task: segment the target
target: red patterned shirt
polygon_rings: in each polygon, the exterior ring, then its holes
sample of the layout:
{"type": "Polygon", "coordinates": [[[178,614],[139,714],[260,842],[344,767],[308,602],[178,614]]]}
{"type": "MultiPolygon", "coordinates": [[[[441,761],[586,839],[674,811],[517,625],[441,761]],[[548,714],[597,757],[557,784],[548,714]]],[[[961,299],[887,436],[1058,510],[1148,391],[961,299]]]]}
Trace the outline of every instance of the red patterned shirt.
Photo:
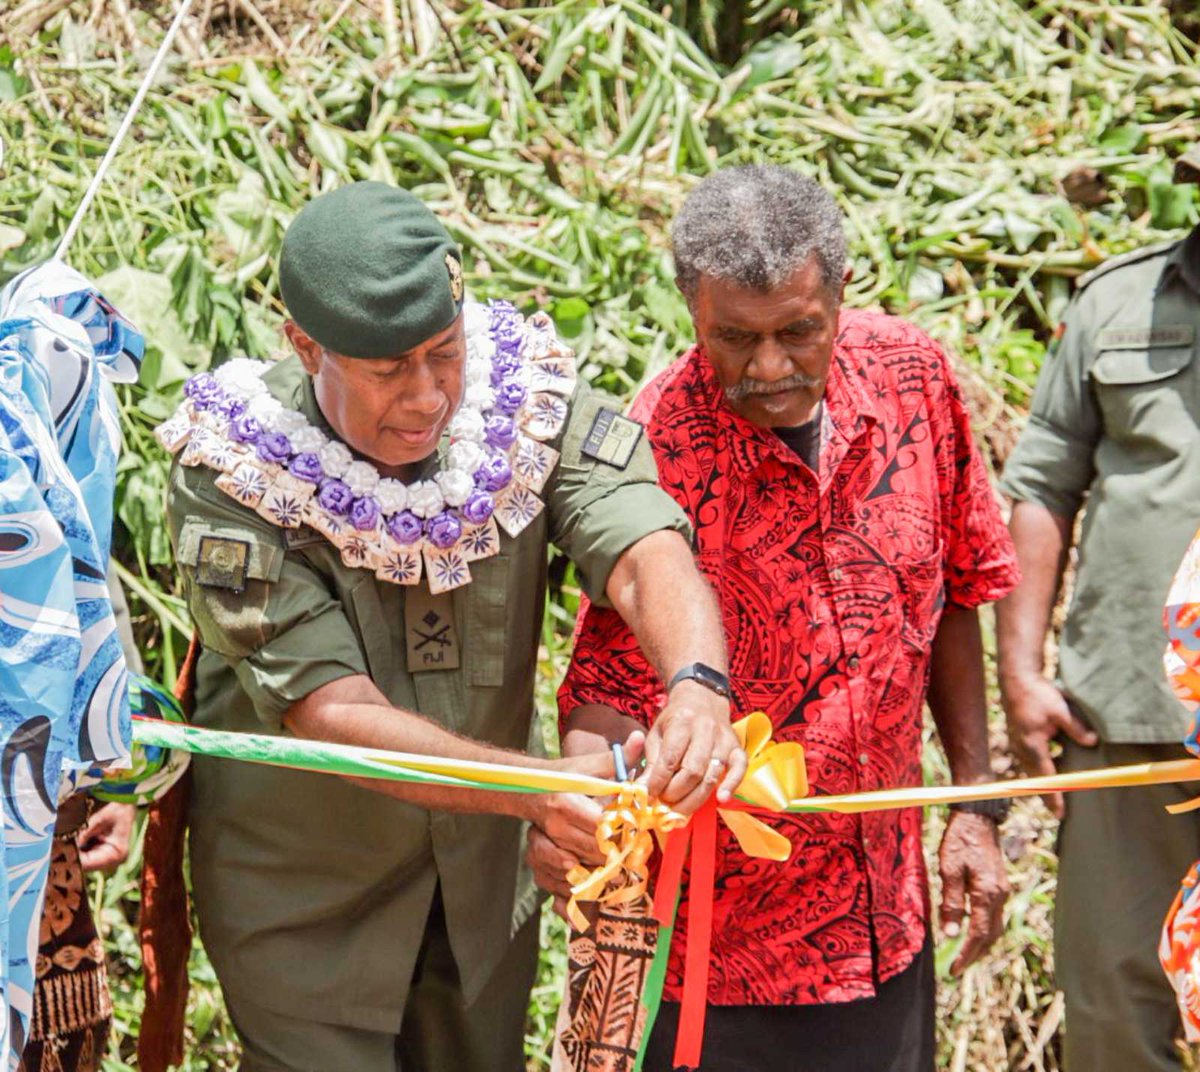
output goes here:
{"type": "MultiPolygon", "coordinates": [[[[719,595],[728,643],[735,712],[764,710],[773,720],[776,740],[802,742],[813,793],[833,794],[921,783],[922,716],[931,647],[944,603],[970,608],[1005,595],[1018,580],[1014,551],[970,430],[968,414],[946,357],[928,336],[897,317],[843,310],[826,392],[817,474],[772,433],[744,421],[728,407],[710,362],[695,349],[646,386],[632,408],[654,448],[662,485],[688,513],[694,527],[698,564],[719,595]]],[[[862,999],[909,964],[925,940],[929,904],[918,810],[859,816],[785,816],[769,820],[795,847],[788,864],[747,858],[721,825],[709,995],[712,1004],[816,1004],[862,999]]],[[[574,658],[558,697],[563,717],[582,704],[605,704],[648,725],[664,702],[663,688],[617,613],[585,605],[578,626],[574,658]]],[[[665,996],[678,1001],[682,974],[681,941],[672,952],[665,996]]],[[[686,899],[678,932],[687,933],[686,899]]]]}

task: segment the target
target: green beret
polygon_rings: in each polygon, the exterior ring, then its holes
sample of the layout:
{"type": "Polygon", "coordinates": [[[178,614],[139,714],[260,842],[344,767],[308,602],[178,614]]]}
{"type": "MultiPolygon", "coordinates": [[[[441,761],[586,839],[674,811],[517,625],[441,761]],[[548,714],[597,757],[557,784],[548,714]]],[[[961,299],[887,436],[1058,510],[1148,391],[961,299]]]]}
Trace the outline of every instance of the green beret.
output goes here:
{"type": "Polygon", "coordinates": [[[280,282],[283,299],[292,318],[317,343],[335,353],[354,358],[393,357],[412,349],[450,326],[462,310],[464,288],[460,252],[442,224],[421,201],[407,191],[377,181],[355,182],[314,198],[298,213],[284,235],[280,257],[280,282]]]}

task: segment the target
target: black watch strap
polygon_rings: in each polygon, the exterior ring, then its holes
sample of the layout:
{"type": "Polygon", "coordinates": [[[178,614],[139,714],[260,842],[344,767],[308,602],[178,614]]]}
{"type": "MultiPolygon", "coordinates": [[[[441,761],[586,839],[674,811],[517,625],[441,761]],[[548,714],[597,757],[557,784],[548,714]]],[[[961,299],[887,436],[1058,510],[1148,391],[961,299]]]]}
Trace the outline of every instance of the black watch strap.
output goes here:
{"type": "Polygon", "coordinates": [[[989,818],[998,824],[1003,823],[1009,813],[1011,806],[1011,798],[998,798],[996,799],[958,802],[950,804],[950,810],[979,815],[989,818]]]}
{"type": "Polygon", "coordinates": [[[730,684],[726,675],[700,662],[696,662],[680,669],[672,678],[667,687],[668,693],[681,682],[687,680],[692,680],[720,696],[727,699],[731,696],[730,684]]]}

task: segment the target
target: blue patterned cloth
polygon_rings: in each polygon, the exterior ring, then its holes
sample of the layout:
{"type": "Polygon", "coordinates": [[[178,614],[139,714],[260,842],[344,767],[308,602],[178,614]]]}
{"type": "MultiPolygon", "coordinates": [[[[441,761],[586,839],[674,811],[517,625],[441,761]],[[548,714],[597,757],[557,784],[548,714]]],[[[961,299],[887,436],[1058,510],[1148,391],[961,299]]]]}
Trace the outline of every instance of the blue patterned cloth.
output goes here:
{"type": "Polygon", "coordinates": [[[26,271],[0,292],[0,809],[3,813],[0,868],[0,1039],[9,1070],[17,1067],[28,1031],[39,923],[58,801],[98,767],[128,765],[130,733],[127,673],[105,581],[110,546],[116,465],[121,440],[113,382],[134,382],[143,352],[143,338],[79,274],[56,260],[26,271]]]}

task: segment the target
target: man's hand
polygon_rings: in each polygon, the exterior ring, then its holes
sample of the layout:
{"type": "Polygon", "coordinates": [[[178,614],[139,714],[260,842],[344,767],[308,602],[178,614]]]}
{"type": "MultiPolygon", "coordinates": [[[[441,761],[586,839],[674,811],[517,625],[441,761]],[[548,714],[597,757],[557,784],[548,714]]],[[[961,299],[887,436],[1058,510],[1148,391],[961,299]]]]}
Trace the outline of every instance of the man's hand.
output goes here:
{"type": "MultiPolygon", "coordinates": [[[[595,866],[605,861],[596,840],[597,826],[602,813],[602,804],[598,799],[576,794],[544,794],[537,798],[527,837],[526,860],[539,887],[554,896],[554,910],[565,919],[565,905],[571,893],[565,874],[579,864],[595,866]]],[[[612,751],[597,751],[567,756],[557,762],[559,768],[581,774],[609,778],[615,775],[612,751]]],[[[622,747],[627,770],[640,763],[645,743],[645,734],[639,729],[631,733],[622,747]]]]}
{"type": "MultiPolygon", "coordinates": [[[[1050,742],[1062,732],[1084,748],[1097,745],[1098,737],[1073,715],[1064,696],[1056,686],[1040,674],[1001,681],[1002,702],[1006,712],[1010,744],[1024,772],[1030,776],[1054,775],[1055,767],[1050,751],[1050,742]]],[[[1055,816],[1061,820],[1065,811],[1062,793],[1044,794],[1045,802],[1055,816]]]]}
{"type": "Polygon", "coordinates": [[[694,682],[684,680],[670,692],[667,704],[658,716],[646,739],[645,748],[648,765],[646,781],[650,795],[661,799],[681,814],[688,815],[695,813],[716,788],[718,800],[723,803],[729,800],[746,773],[747,757],[731,727],[728,701],[694,682]]]}
{"type": "Polygon", "coordinates": [[[132,804],[108,803],[97,809],[76,836],[82,870],[86,873],[98,871],[109,873],[127,859],[136,809],[132,804]]]}
{"type": "Polygon", "coordinates": [[[939,869],[942,881],[942,900],[940,918],[943,931],[949,938],[959,935],[968,899],[970,903],[967,937],[951,967],[951,975],[958,976],[987,950],[1003,932],[1003,911],[1009,890],[996,823],[987,817],[961,812],[951,812],[939,852],[939,869]]]}
{"type": "MultiPolygon", "coordinates": [[[[566,877],[570,870],[579,865],[581,860],[569,851],[561,848],[537,826],[529,826],[525,859],[532,872],[536,883],[539,888],[552,895],[554,912],[566,920],[566,906],[570,896],[570,886],[566,877]]],[[[593,836],[593,851],[595,846],[593,836]]]]}

